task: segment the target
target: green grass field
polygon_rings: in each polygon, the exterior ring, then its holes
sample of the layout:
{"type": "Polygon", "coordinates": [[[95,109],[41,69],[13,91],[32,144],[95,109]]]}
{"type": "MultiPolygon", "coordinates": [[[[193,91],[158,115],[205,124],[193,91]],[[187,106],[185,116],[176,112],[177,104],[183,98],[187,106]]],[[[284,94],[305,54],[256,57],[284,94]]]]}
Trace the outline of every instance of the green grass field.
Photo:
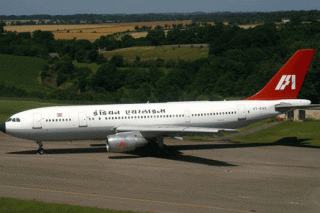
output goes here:
{"type": "Polygon", "coordinates": [[[46,64],[45,60],[33,57],[20,56],[0,54],[0,71],[1,69],[0,76],[0,80],[4,82],[5,84],[10,85],[14,85],[19,88],[23,89],[29,92],[36,91],[51,91],[51,89],[39,84],[38,80],[37,80],[40,74],[42,67],[46,64]]]}
{"type": "Polygon", "coordinates": [[[49,106],[53,106],[64,105],[63,103],[57,103],[39,102],[35,101],[11,100],[0,100],[0,123],[4,122],[5,121],[12,115],[19,112],[30,109],[36,108],[49,106]]]}
{"type": "Polygon", "coordinates": [[[134,213],[131,211],[122,211],[103,209],[91,207],[71,206],[73,205],[60,204],[48,203],[30,200],[24,200],[8,198],[1,198],[0,196],[0,213],[44,213],[42,212],[51,213],[63,212],[74,213],[134,213]]]}
{"type": "Polygon", "coordinates": [[[296,140],[289,141],[287,145],[307,147],[320,147],[320,133],[319,129],[320,125],[320,121],[312,121],[300,122],[286,121],[286,122],[271,127],[266,129],[262,130],[249,134],[237,137],[232,139],[232,141],[244,143],[276,143],[282,139],[287,138],[292,138],[296,137],[296,140]]]}
{"type": "Polygon", "coordinates": [[[95,63],[88,64],[84,63],[79,63],[75,61],[73,62],[74,66],[75,66],[79,68],[85,67],[89,67],[93,72],[93,74],[97,72],[98,68],[102,65],[99,65],[95,63]]]}
{"type": "Polygon", "coordinates": [[[208,56],[209,48],[207,47],[199,48],[201,47],[175,47],[163,46],[159,47],[137,47],[121,49],[112,51],[108,51],[108,52],[103,54],[109,61],[113,55],[117,54],[121,54],[124,58],[130,62],[134,61],[138,55],[141,59],[141,61],[155,60],[159,58],[164,59],[166,62],[170,59],[177,61],[178,59],[183,60],[195,60],[201,58],[205,58],[208,56]]]}

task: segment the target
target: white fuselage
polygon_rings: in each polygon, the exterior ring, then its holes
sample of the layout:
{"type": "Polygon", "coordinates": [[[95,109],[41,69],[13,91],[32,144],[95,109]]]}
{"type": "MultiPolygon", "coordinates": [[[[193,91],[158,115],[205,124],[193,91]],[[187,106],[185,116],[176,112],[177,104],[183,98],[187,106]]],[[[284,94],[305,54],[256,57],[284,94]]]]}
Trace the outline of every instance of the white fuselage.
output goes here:
{"type": "Polygon", "coordinates": [[[116,128],[123,125],[155,125],[201,127],[224,128],[236,128],[247,125],[254,122],[281,114],[275,110],[275,105],[282,103],[294,105],[307,105],[311,102],[307,100],[292,99],[294,100],[260,101],[217,101],[185,102],[134,104],[101,105],[67,106],[48,107],[29,110],[11,116],[11,121],[6,123],[6,133],[16,137],[33,140],[48,141],[75,140],[98,139],[105,139],[107,135],[116,134],[116,128]],[[16,122],[19,118],[20,122],[16,122]]]}

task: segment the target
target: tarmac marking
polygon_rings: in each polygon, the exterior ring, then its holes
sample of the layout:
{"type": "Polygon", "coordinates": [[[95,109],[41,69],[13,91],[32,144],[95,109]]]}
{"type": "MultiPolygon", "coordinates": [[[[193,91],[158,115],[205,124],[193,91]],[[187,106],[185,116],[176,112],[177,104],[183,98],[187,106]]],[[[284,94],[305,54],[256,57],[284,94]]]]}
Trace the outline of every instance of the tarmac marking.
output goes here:
{"type": "Polygon", "coordinates": [[[120,197],[101,195],[89,194],[73,192],[61,191],[49,190],[43,189],[29,188],[12,186],[0,185],[0,188],[22,189],[24,190],[39,191],[46,192],[59,193],[75,195],[89,196],[92,197],[109,198],[113,199],[128,200],[133,201],[146,202],[150,203],[165,204],[179,206],[197,207],[200,208],[213,209],[229,211],[236,212],[250,213],[253,211],[247,211],[231,209],[217,207],[207,206],[197,205],[187,204],[175,203],[160,201],[146,200],[142,199],[130,198],[120,197]]]}

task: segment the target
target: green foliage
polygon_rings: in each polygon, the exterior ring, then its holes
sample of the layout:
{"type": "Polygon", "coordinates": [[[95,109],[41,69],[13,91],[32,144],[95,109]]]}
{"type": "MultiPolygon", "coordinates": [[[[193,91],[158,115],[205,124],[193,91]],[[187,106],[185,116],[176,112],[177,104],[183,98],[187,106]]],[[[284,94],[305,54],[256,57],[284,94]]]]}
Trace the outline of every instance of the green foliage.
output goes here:
{"type": "Polygon", "coordinates": [[[108,62],[108,59],[103,56],[102,54],[98,54],[98,55],[96,59],[96,63],[100,65],[108,62]]]}
{"type": "Polygon", "coordinates": [[[4,26],[6,26],[5,22],[2,22],[1,20],[0,25],[0,34],[4,33],[4,26]]]}
{"type": "Polygon", "coordinates": [[[92,63],[96,61],[98,57],[99,54],[98,53],[96,50],[91,50],[87,53],[87,57],[88,63],[92,63]]]}
{"type": "Polygon", "coordinates": [[[130,47],[135,46],[136,42],[134,38],[130,35],[127,35],[123,36],[121,40],[122,40],[122,47],[130,47]]]}
{"type": "Polygon", "coordinates": [[[116,75],[118,71],[115,65],[111,63],[107,63],[109,64],[103,64],[92,77],[93,86],[92,84],[92,86],[95,91],[99,93],[100,92],[108,91],[113,92],[120,88],[122,86],[120,80],[116,78],[118,76],[116,75]]]}
{"type": "Polygon", "coordinates": [[[152,30],[148,31],[148,33],[146,37],[146,39],[148,39],[151,43],[152,46],[158,46],[162,44],[164,44],[166,38],[165,36],[165,32],[163,30],[159,30],[155,29],[156,30],[152,30]]]}
{"type": "Polygon", "coordinates": [[[117,54],[113,55],[110,61],[108,62],[112,64],[113,64],[117,67],[122,67],[124,62],[124,59],[122,55],[120,54],[117,54]]]}

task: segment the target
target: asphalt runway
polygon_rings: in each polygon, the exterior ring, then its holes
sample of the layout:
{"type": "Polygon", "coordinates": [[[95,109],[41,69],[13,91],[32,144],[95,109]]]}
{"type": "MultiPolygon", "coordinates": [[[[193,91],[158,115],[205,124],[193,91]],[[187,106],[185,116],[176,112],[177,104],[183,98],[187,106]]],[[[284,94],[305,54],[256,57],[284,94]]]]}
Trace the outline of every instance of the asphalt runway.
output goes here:
{"type": "Polygon", "coordinates": [[[43,155],[35,154],[38,147],[33,141],[22,140],[0,133],[0,197],[6,197],[67,204],[143,212],[320,212],[320,150],[315,147],[311,148],[303,147],[307,140],[298,140],[294,138],[286,138],[266,145],[252,144],[235,144],[219,141],[204,141],[200,142],[169,140],[165,140],[170,154],[162,155],[154,151],[149,147],[130,154],[116,153],[106,153],[104,141],[86,141],[50,143],[44,143],[47,154],[43,155]]]}

